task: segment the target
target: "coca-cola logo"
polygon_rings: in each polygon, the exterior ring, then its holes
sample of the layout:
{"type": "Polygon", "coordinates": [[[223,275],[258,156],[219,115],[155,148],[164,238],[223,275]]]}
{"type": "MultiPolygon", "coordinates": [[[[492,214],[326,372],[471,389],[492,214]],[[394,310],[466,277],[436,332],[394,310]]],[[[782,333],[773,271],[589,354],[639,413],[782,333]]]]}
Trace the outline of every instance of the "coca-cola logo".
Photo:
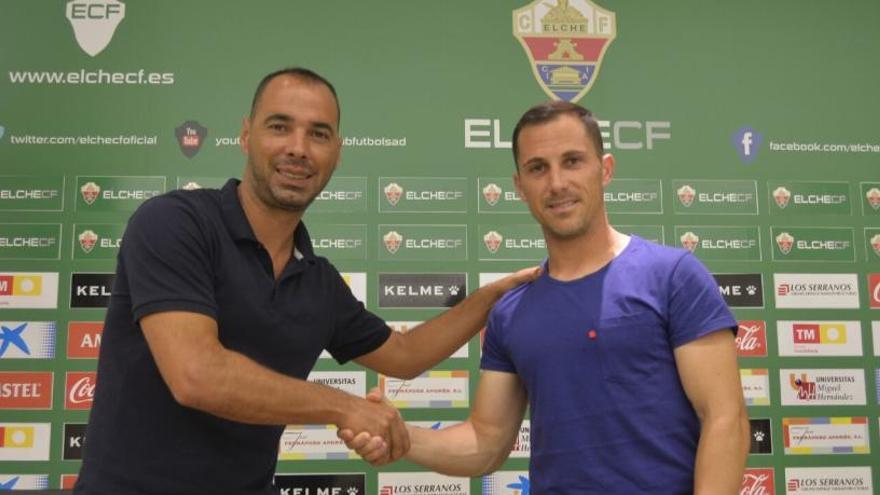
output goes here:
{"type": "Polygon", "coordinates": [[[870,304],[871,309],[875,309],[880,308],[880,273],[870,273],[869,276],[870,304]]]}
{"type": "Polygon", "coordinates": [[[764,321],[743,321],[739,322],[737,334],[735,339],[737,347],[738,355],[742,357],[767,356],[766,331],[766,325],[764,321]]]}
{"type": "Polygon", "coordinates": [[[67,378],[67,384],[66,409],[87,409],[91,407],[94,397],[96,382],[96,373],[68,373],[67,378]]]}
{"type": "Polygon", "coordinates": [[[741,487],[739,493],[741,495],[774,495],[774,477],[772,468],[758,468],[760,469],[748,468],[744,474],[741,487]]]}

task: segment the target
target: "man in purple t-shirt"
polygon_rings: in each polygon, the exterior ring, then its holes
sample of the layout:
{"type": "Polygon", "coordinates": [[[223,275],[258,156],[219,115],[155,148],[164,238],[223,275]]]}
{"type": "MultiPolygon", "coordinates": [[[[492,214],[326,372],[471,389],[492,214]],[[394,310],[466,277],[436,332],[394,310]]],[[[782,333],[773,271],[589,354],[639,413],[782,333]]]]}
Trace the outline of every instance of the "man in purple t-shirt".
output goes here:
{"type": "MultiPolygon", "coordinates": [[[[724,303],[713,279],[700,262],[685,250],[665,247],[619,233],[609,225],[602,192],[612,179],[615,163],[613,155],[605,154],[597,123],[588,110],[568,102],[550,102],[530,109],[520,120],[513,133],[516,188],[543,230],[549,254],[541,277],[506,294],[491,312],[486,334],[478,393],[470,416],[464,423],[438,431],[409,427],[412,443],[407,459],[442,473],[472,477],[496,470],[510,454],[528,404],[531,422],[530,491],[542,494],[737,494],[749,446],[749,425],[741,391],[734,340],[736,321],[724,303]]],[[[342,430],[339,434],[368,461],[379,465],[387,460],[387,452],[379,439],[342,430]]]]}

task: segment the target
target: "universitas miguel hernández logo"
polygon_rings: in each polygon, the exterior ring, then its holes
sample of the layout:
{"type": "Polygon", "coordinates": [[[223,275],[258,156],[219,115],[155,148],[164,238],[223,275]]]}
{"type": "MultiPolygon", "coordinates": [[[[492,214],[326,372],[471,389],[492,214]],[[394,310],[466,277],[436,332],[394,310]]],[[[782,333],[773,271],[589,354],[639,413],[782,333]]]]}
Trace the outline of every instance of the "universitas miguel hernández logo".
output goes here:
{"type": "Polygon", "coordinates": [[[526,51],[534,76],[547,95],[554,99],[576,102],[587,93],[595,81],[608,46],[616,36],[616,15],[588,0],[535,0],[527,5],[513,11],[513,33],[526,51]]]}

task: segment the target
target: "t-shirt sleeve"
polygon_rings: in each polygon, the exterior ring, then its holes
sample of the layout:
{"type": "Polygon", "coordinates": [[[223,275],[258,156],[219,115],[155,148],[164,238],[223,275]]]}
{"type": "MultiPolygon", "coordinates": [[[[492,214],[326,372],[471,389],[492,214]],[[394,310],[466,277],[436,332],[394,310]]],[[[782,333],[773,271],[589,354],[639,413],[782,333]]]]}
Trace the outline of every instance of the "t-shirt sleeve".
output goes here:
{"type": "Polygon", "coordinates": [[[166,311],[189,311],[201,313],[217,319],[217,310],[213,287],[213,271],[211,265],[209,243],[193,209],[179,198],[161,196],[144,203],[132,216],[124,234],[118,262],[124,267],[126,285],[120,290],[128,290],[135,322],[150,314],[166,311]]]}
{"type": "Polygon", "coordinates": [[[730,328],[735,334],[737,330],[737,322],[721,296],[717,283],[709,272],[696,257],[689,253],[681,258],[673,270],[669,282],[669,319],[670,337],[673,347],[677,347],[715,331],[730,328]]]}
{"type": "Polygon", "coordinates": [[[385,343],[392,331],[382,319],[366,309],[362,303],[356,299],[348,285],[339,273],[333,268],[333,300],[334,322],[333,335],[328,350],[337,362],[341,364],[375,350],[385,343]]]}
{"type": "Polygon", "coordinates": [[[503,326],[500,322],[497,307],[490,312],[484,335],[481,361],[480,368],[486,370],[516,373],[516,369],[508,353],[504,344],[503,333],[503,326]]]}

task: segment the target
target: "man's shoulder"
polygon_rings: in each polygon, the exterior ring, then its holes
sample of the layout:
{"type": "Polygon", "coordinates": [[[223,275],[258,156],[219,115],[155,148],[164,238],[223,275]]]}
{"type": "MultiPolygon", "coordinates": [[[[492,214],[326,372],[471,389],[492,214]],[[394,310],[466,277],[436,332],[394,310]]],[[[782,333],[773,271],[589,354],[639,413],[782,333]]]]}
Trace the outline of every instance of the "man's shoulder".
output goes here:
{"type": "Polygon", "coordinates": [[[635,236],[631,236],[631,249],[628,250],[630,256],[628,257],[632,264],[642,269],[649,268],[659,270],[674,270],[681,260],[691,254],[687,249],[680,248],[663,245],[635,236]]]}
{"type": "Polygon", "coordinates": [[[202,218],[208,216],[217,216],[221,215],[220,191],[209,189],[201,189],[197,190],[174,190],[151,198],[141,204],[132,216],[132,220],[136,219],[141,223],[145,222],[156,227],[161,227],[177,220],[189,217],[196,218],[202,218]]]}
{"type": "Polygon", "coordinates": [[[516,310],[526,293],[532,288],[533,282],[529,282],[520,285],[506,292],[495,304],[492,309],[492,315],[496,318],[501,318],[505,319],[510,317],[516,310]]]}
{"type": "Polygon", "coordinates": [[[145,208],[151,211],[159,211],[171,209],[187,209],[195,211],[215,211],[219,212],[220,200],[220,190],[214,189],[204,189],[188,190],[176,189],[151,198],[143,203],[141,208],[145,208]]]}

